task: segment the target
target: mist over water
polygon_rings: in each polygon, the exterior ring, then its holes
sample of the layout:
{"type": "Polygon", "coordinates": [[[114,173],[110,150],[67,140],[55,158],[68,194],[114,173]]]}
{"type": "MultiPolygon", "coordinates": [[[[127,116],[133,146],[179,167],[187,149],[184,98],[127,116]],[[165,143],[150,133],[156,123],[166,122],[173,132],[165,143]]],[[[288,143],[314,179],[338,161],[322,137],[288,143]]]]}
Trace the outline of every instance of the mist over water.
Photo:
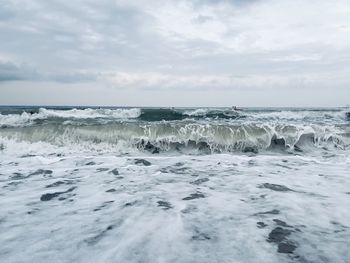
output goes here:
{"type": "Polygon", "coordinates": [[[5,262],[241,262],[286,262],[347,262],[349,257],[350,208],[350,121],[344,108],[311,109],[301,108],[248,108],[238,112],[225,108],[122,108],[46,107],[0,107],[0,230],[0,259],[5,262]]]}

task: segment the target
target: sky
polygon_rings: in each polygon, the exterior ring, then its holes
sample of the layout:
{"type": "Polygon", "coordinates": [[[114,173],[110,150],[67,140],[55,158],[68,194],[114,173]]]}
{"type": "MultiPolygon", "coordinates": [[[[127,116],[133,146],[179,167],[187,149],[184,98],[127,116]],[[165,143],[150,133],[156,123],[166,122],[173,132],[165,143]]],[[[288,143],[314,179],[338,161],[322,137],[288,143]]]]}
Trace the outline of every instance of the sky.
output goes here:
{"type": "Polygon", "coordinates": [[[0,0],[0,105],[84,105],[117,106],[177,106],[181,107],[228,106],[236,105],[241,106],[275,107],[282,106],[304,106],[317,107],[344,106],[350,104],[350,0],[177,0],[76,0],[72,1],[58,0],[0,0]]]}

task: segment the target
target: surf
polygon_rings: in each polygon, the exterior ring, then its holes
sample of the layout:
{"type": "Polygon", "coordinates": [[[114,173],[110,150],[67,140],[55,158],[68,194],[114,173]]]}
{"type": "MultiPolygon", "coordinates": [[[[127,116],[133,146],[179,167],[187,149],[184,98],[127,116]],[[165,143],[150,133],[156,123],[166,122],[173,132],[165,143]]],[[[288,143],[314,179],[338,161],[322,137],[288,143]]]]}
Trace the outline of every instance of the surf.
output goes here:
{"type": "Polygon", "coordinates": [[[59,146],[69,145],[72,147],[85,144],[95,147],[105,144],[111,146],[122,145],[144,151],[158,152],[178,151],[215,153],[222,152],[255,152],[271,150],[278,148],[287,150],[296,148],[301,149],[306,144],[318,147],[329,145],[343,149],[349,148],[350,142],[350,131],[348,126],[343,126],[301,125],[268,123],[262,124],[253,123],[243,124],[199,123],[189,120],[185,122],[151,122],[147,123],[137,122],[123,122],[104,124],[78,125],[67,124],[63,125],[53,124],[44,124],[33,126],[0,128],[0,138],[16,141],[23,141],[31,143],[43,142],[59,146]]]}

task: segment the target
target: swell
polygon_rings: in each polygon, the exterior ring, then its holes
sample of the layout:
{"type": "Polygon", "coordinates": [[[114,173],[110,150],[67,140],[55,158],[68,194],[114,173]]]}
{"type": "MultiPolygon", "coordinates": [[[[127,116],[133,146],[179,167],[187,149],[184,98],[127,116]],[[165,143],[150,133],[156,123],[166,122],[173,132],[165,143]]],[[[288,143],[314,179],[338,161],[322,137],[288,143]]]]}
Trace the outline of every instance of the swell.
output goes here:
{"type": "Polygon", "coordinates": [[[93,108],[79,109],[75,108],[66,110],[48,109],[44,108],[34,109],[23,108],[22,112],[8,110],[4,113],[0,114],[0,128],[13,127],[19,127],[46,124],[81,124],[103,124],[121,121],[122,120],[136,120],[148,122],[167,121],[175,121],[189,119],[233,119],[244,118],[244,116],[236,112],[228,110],[211,110],[207,109],[186,111],[177,109],[177,110],[169,108],[142,108],[120,108],[110,109],[106,108],[92,109],[93,108]]]}
{"type": "Polygon", "coordinates": [[[296,125],[260,124],[229,125],[225,124],[202,124],[188,121],[184,122],[166,122],[152,123],[124,122],[101,125],[91,125],[87,126],[44,124],[46,125],[0,129],[0,139],[29,142],[29,143],[44,142],[59,146],[69,146],[73,147],[83,145],[90,148],[103,150],[106,146],[114,148],[134,149],[156,153],[174,151],[193,153],[209,153],[242,151],[243,152],[258,152],[264,150],[296,150],[301,151],[321,146],[330,145],[346,150],[350,144],[350,134],[349,127],[327,127],[320,125],[300,126],[296,125]]]}
{"type": "Polygon", "coordinates": [[[183,111],[172,109],[143,109],[139,118],[140,120],[145,121],[171,121],[175,120],[196,119],[232,119],[245,118],[237,112],[229,110],[211,110],[205,109],[189,111],[183,111]]]}
{"type": "Polygon", "coordinates": [[[220,120],[235,121],[268,122],[274,121],[279,122],[333,123],[344,123],[346,120],[347,112],[343,110],[308,111],[310,110],[279,111],[257,110],[249,109],[242,111],[234,111],[226,108],[211,109],[213,108],[189,109],[161,108],[64,108],[0,108],[0,128],[29,126],[47,124],[63,124],[88,125],[112,123],[128,120],[148,122],[195,120],[220,120]]]}

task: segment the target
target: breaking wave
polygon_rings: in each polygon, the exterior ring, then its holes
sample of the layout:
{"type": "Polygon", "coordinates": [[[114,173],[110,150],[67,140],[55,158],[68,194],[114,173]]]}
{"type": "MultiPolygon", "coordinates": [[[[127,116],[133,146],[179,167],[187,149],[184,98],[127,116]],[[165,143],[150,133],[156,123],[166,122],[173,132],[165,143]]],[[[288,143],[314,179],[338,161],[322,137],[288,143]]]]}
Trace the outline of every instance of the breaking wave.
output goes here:
{"type": "Polygon", "coordinates": [[[309,109],[293,110],[250,109],[243,111],[233,111],[229,109],[217,108],[186,109],[162,108],[27,108],[20,107],[7,108],[1,107],[0,122],[0,150],[5,147],[6,141],[34,143],[44,143],[61,147],[81,148],[101,151],[120,150],[127,152],[135,150],[154,153],[169,152],[195,153],[246,152],[257,152],[274,150],[307,152],[317,148],[330,149],[334,146],[338,149],[348,149],[350,144],[350,126],[344,109],[307,110],[309,109]]]}
{"type": "Polygon", "coordinates": [[[347,149],[350,144],[350,131],[347,126],[331,127],[316,125],[304,125],[254,124],[238,125],[208,124],[201,124],[194,122],[189,121],[177,123],[165,122],[151,123],[127,122],[113,123],[102,125],[79,126],[75,125],[59,125],[49,124],[38,126],[31,126],[18,128],[14,127],[0,130],[0,139],[30,142],[28,143],[43,142],[59,146],[82,146],[93,149],[116,148],[134,149],[156,153],[174,151],[193,153],[210,153],[242,151],[256,153],[263,150],[273,150],[273,149],[302,151],[310,147],[322,147],[331,145],[341,149],[347,149]]]}

